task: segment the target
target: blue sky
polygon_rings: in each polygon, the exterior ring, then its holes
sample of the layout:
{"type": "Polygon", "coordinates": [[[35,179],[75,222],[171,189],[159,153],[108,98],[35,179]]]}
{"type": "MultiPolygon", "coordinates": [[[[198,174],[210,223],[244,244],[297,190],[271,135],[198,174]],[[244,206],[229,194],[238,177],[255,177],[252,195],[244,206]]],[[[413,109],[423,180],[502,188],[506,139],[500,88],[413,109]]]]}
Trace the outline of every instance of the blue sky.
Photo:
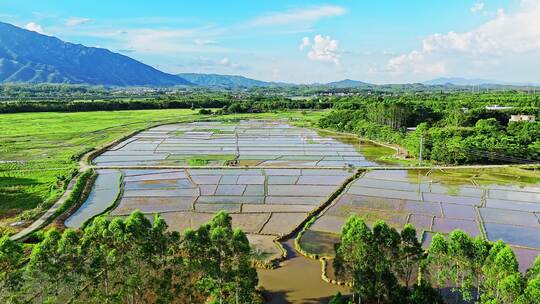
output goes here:
{"type": "Polygon", "coordinates": [[[243,1],[104,1],[42,0],[38,1],[2,0],[0,4],[0,20],[75,43],[105,48],[128,55],[169,73],[192,72],[238,74],[265,80],[305,83],[332,81],[347,78],[377,83],[395,83],[425,81],[432,78],[455,76],[521,82],[540,82],[540,0],[457,0],[453,1],[433,0],[328,1],[324,2],[310,1],[259,0],[243,1]]]}

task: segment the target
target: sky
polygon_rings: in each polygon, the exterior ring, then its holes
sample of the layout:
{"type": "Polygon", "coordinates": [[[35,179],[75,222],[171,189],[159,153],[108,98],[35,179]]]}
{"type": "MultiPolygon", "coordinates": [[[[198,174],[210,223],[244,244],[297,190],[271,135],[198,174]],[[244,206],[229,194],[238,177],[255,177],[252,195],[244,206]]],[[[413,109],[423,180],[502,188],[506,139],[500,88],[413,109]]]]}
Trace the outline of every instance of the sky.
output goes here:
{"type": "Polygon", "coordinates": [[[403,83],[420,82],[440,77],[460,77],[524,83],[532,82],[540,83],[540,0],[416,0],[412,1],[394,0],[363,1],[359,0],[325,1],[278,0],[202,1],[95,0],[91,1],[57,0],[1,0],[0,5],[0,21],[59,38],[65,41],[103,48],[126,55],[169,73],[193,72],[241,75],[267,81],[302,83],[329,82],[348,78],[373,83],[403,83]]]}

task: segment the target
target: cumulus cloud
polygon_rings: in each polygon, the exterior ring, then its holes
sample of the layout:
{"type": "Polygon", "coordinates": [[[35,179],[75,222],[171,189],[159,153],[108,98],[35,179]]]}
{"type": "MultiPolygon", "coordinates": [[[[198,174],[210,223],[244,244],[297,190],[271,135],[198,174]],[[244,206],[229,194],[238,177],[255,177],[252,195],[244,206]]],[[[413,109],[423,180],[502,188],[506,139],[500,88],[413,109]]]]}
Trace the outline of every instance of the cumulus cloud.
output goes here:
{"type": "Polygon", "coordinates": [[[72,27],[82,25],[91,22],[91,19],[87,18],[79,17],[70,17],[70,18],[66,20],[65,25],[68,26],[72,27]]]}
{"type": "Polygon", "coordinates": [[[33,31],[41,34],[45,34],[44,30],[43,30],[42,26],[34,22],[30,22],[25,25],[25,29],[30,30],[28,31],[33,31]]]}
{"type": "Polygon", "coordinates": [[[333,63],[339,66],[340,64],[339,44],[337,40],[333,39],[329,36],[316,35],[311,42],[310,37],[304,37],[300,45],[300,50],[309,49],[307,56],[310,60],[316,61],[327,62],[333,63]]]}
{"type": "Polygon", "coordinates": [[[447,66],[445,62],[438,61],[434,60],[429,60],[423,52],[417,51],[412,51],[412,52],[391,58],[383,70],[396,73],[408,73],[410,72],[418,74],[436,74],[434,75],[445,74],[447,71],[447,66]]]}
{"type": "Polygon", "coordinates": [[[312,23],[326,17],[340,16],[346,13],[346,9],[340,6],[332,5],[324,5],[320,6],[299,9],[295,9],[282,12],[272,12],[256,18],[249,23],[256,26],[279,25],[283,25],[299,23],[312,23]]]}
{"type": "Polygon", "coordinates": [[[385,71],[401,73],[412,72],[438,71],[443,72],[447,71],[442,67],[448,66],[448,62],[458,57],[471,61],[481,58],[522,54],[540,51],[540,2],[524,1],[520,11],[511,15],[506,14],[503,10],[499,10],[494,18],[471,31],[465,32],[450,32],[443,34],[439,33],[433,34],[423,39],[421,48],[389,59],[384,69],[385,71]]]}
{"type": "Polygon", "coordinates": [[[470,11],[473,13],[478,13],[484,10],[485,6],[485,3],[483,2],[476,2],[470,9],[470,11]]]}

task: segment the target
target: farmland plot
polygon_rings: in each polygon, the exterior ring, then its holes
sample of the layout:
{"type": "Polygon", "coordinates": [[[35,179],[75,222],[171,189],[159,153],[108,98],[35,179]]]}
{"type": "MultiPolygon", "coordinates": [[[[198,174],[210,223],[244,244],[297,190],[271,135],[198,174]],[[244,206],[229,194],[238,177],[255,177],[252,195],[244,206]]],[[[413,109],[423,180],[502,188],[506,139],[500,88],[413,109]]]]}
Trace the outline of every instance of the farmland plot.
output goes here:
{"type": "MultiPolygon", "coordinates": [[[[241,165],[254,166],[293,167],[341,167],[349,165],[358,167],[376,165],[372,157],[367,157],[360,152],[364,150],[373,149],[374,145],[363,143],[348,144],[346,140],[338,138],[323,136],[312,130],[292,126],[283,121],[247,120],[238,123],[200,122],[161,126],[139,133],[105,152],[94,160],[95,164],[101,166],[146,166],[175,165],[198,166],[220,166],[235,160],[241,165]]],[[[392,153],[393,151],[381,148],[384,153],[392,153]]]]}
{"type": "Polygon", "coordinates": [[[523,263],[524,268],[530,266],[531,257],[540,253],[540,177],[536,172],[525,170],[515,169],[511,172],[489,169],[472,171],[454,170],[435,170],[431,171],[409,170],[381,170],[369,171],[348,186],[346,190],[317,220],[301,240],[303,247],[316,253],[333,254],[331,246],[319,244],[323,240],[333,243],[337,242],[341,228],[348,217],[354,214],[362,216],[369,225],[381,219],[399,230],[404,224],[409,223],[416,225],[419,239],[423,241],[424,246],[428,246],[434,233],[438,232],[446,234],[455,229],[460,229],[473,236],[480,236],[493,241],[501,239],[512,246],[521,249],[516,251],[523,263]]]}

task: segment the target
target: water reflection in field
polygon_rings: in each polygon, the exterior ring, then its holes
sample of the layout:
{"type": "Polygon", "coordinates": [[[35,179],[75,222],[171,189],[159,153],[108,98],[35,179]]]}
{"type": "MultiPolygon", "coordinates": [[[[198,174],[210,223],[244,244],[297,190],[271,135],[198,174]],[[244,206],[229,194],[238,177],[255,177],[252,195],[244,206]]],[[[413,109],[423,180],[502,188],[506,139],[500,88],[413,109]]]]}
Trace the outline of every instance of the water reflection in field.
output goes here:
{"type": "MultiPolygon", "coordinates": [[[[481,236],[492,241],[501,239],[511,245],[520,247],[529,254],[540,251],[540,225],[538,212],[540,208],[540,175],[537,171],[512,168],[502,169],[454,170],[381,170],[369,171],[352,183],[342,195],[317,220],[310,229],[315,233],[338,235],[343,224],[350,215],[355,214],[362,216],[370,225],[379,220],[384,220],[396,229],[401,229],[405,223],[413,223],[417,228],[419,237],[423,238],[424,247],[428,247],[433,233],[438,232],[446,234],[456,229],[460,229],[473,236],[481,236]]],[[[311,243],[320,241],[319,238],[308,237],[303,242],[307,248],[326,247],[311,243]]],[[[518,254],[523,263],[529,263],[525,257],[520,256],[521,250],[518,254]]]]}

